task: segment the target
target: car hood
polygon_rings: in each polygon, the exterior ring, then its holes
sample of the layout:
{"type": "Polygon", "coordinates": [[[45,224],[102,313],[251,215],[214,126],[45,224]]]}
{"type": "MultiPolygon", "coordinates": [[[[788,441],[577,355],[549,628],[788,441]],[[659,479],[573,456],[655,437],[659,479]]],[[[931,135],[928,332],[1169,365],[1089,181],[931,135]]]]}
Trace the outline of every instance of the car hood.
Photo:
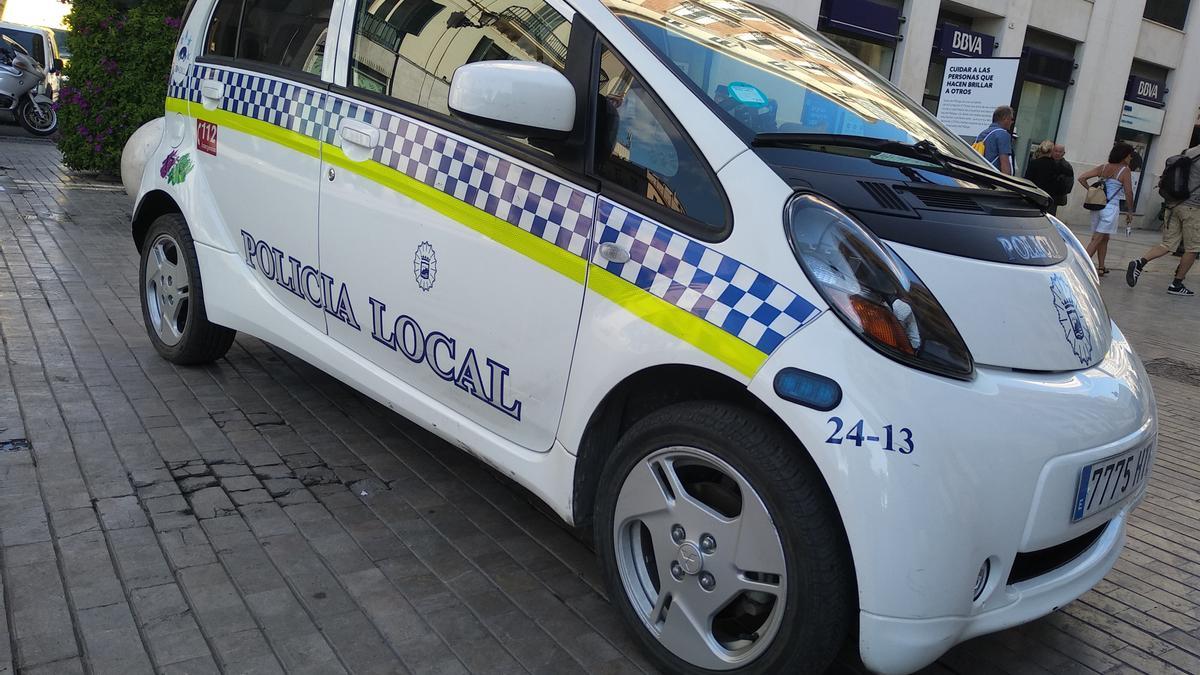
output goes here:
{"type": "Polygon", "coordinates": [[[1047,266],[1027,266],[977,260],[890,242],[893,249],[918,275],[932,291],[958,329],[977,364],[1028,371],[1072,371],[1091,367],[1101,363],[1108,351],[1112,337],[1111,323],[1092,272],[1077,256],[1068,256],[1060,263],[1047,266]]]}

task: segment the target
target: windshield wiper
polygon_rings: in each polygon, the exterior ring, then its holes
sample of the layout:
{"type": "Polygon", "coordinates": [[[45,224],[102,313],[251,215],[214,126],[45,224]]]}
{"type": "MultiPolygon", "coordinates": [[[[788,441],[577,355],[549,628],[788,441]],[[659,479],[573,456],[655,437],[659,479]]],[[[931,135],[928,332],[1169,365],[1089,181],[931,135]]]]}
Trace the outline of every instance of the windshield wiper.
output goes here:
{"type": "Polygon", "coordinates": [[[907,157],[933,164],[948,173],[981,181],[996,187],[1003,187],[1018,194],[1042,210],[1050,206],[1050,198],[1043,192],[1034,186],[971,161],[959,158],[944,152],[927,139],[910,144],[893,140],[851,135],[804,133],[759,133],[752,140],[752,147],[834,146],[858,148],[907,157]]]}

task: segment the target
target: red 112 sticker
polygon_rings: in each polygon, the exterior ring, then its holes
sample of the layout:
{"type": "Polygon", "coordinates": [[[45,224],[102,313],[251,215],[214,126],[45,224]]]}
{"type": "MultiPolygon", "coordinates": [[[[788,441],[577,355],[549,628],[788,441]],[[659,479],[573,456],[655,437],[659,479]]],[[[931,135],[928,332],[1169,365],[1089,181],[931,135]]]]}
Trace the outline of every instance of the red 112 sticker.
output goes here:
{"type": "Polygon", "coordinates": [[[217,156],[217,132],[218,128],[216,124],[199,119],[197,119],[197,146],[198,150],[209,154],[213,156],[217,156]]]}

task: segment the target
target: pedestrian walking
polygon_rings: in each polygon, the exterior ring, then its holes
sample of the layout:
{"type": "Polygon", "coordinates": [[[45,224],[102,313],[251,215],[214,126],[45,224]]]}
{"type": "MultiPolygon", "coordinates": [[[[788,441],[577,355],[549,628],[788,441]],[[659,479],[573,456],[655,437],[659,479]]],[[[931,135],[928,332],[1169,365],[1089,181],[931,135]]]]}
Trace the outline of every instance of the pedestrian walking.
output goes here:
{"type": "Polygon", "coordinates": [[[1049,208],[1050,215],[1056,215],[1058,206],[1065,205],[1074,184],[1074,170],[1065,159],[1065,147],[1048,140],[1042,142],[1034,152],[1034,156],[1026,170],[1025,177],[1051,196],[1052,202],[1049,208]]]}
{"type": "Polygon", "coordinates": [[[1190,297],[1196,295],[1182,283],[1200,252],[1200,146],[1195,146],[1179,156],[1169,158],[1159,190],[1166,200],[1175,200],[1167,205],[1162,243],[1147,250],[1142,257],[1128,264],[1126,278],[1127,284],[1132,287],[1136,285],[1141,274],[1149,262],[1181,248],[1183,253],[1171,284],[1166,292],[1175,296],[1190,297]],[[1186,172],[1186,182],[1181,181],[1172,189],[1165,185],[1171,181],[1173,171],[1186,172]]]}
{"type": "MultiPolygon", "coordinates": [[[[1077,181],[1093,194],[1093,190],[1102,191],[1102,200],[1094,200],[1090,193],[1087,206],[1094,206],[1092,213],[1092,237],[1086,248],[1088,254],[1097,256],[1097,271],[1102,277],[1110,271],[1106,267],[1106,255],[1110,236],[1116,231],[1121,201],[1133,193],[1131,181],[1130,164],[1133,160],[1134,150],[1132,146],[1126,143],[1116,143],[1110,152],[1107,163],[1096,167],[1080,176],[1077,181]],[[1088,181],[1094,178],[1100,179],[1097,183],[1090,185],[1088,181]]],[[[1132,212],[1124,213],[1126,225],[1132,222],[1132,212]]]]}
{"type": "Polygon", "coordinates": [[[1009,175],[1014,175],[1013,146],[1012,130],[1015,124],[1015,112],[1011,106],[1000,106],[994,111],[992,125],[978,135],[973,146],[984,158],[1002,173],[1009,175]]]}

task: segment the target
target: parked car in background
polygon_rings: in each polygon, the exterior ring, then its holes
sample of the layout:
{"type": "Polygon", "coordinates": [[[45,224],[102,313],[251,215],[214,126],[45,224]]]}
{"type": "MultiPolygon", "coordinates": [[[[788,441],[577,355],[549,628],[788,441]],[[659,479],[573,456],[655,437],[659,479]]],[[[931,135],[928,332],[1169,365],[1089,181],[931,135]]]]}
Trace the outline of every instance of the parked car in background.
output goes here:
{"type": "Polygon", "coordinates": [[[50,28],[5,22],[0,22],[0,35],[8,36],[15,42],[22,46],[47,73],[46,81],[40,85],[39,92],[53,99],[57,99],[61,84],[61,73],[64,63],[58,48],[55,32],[50,28]]]}

